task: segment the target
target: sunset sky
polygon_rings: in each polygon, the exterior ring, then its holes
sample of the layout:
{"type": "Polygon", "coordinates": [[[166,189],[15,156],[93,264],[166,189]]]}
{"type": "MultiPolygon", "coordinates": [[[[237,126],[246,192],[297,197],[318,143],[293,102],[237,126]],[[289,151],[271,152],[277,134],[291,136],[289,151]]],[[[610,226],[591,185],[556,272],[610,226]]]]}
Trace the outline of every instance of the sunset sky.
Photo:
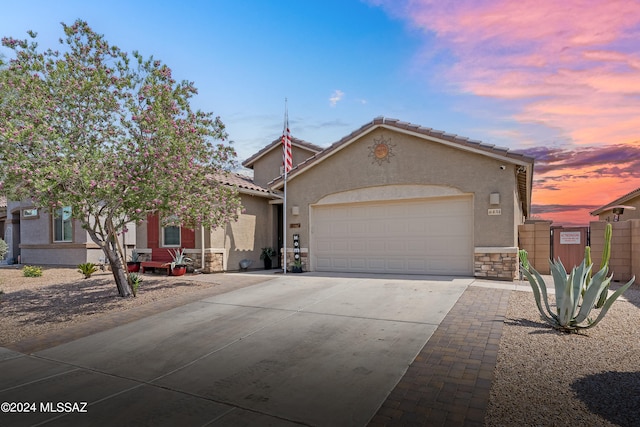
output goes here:
{"type": "MultiPolygon", "coordinates": [[[[535,217],[554,220],[554,224],[587,224],[590,211],[640,187],[640,1],[472,0],[443,1],[439,0],[309,0],[113,1],[107,2],[34,0],[27,3],[5,2],[0,15],[0,36],[26,37],[26,30],[37,30],[41,47],[54,47],[62,34],[60,22],[70,23],[81,17],[112,43],[128,51],[137,50],[169,64],[177,78],[194,81],[199,90],[196,107],[220,115],[242,161],[282,133],[285,96],[288,100],[291,135],[325,147],[378,116],[395,118],[523,152],[536,158],[533,209],[535,217]]],[[[9,58],[11,52],[0,47],[0,52],[9,58]]]]}

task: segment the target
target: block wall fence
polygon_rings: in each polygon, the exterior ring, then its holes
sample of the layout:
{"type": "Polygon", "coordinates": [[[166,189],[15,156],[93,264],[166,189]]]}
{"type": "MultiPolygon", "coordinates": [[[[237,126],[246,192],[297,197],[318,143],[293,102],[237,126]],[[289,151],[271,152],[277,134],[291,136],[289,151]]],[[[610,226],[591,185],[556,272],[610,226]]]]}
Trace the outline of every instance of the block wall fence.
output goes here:
{"type": "Polygon", "coordinates": [[[518,232],[519,248],[527,250],[529,263],[541,274],[550,274],[549,261],[551,254],[551,221],[535,221],[519,226],[518,232]]]}
{"type": "MultiPolygon", "coordinates": [[[[609,264],[610,272],[614,274],[613,280],[626,282],[634,276],[637,278],[636,283],[640,283],[640,219],[633,219],[625,221],[612,222],[612,233],[611,256],[609,264]]],[[[550,274],[548,261],[551,254],[551,244],[550,236],[551,222],[545,221],[537,221],[519,226],[519,245],[521,249],[527,250],[530,263],[538,271],[542,274],[550,274]]],[[[607,221],[594,221],[589,224],[591,254],[594,272],[599,269],[604,245],[604,233],[607,221]]]]}

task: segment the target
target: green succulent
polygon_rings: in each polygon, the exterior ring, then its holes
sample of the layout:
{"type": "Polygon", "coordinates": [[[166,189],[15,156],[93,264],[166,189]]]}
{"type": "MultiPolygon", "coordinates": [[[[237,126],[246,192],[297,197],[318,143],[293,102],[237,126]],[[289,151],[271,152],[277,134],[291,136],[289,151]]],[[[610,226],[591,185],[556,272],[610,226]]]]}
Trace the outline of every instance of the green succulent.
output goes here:
{"type": "Polygon", "coordinates": [[[142,276],[136,273],[130,273],[128,279],[132,289],[134,297],[137,296],[137,292],[141,283],[143,280],[142,276]]]}
{"type": "Polygon", "coordinates": [[[583,329],[591,328],[600,322],[617,298],[634,283],[635,277],[628,282],[607,298],[606,290],[609,286],[613,276],[607,277],[608,266],[604,267],[594,275],[587,284],[587,279],[590,275],[592,266],[587,266],[585,260],[578,266],[573,268],[569,275],[560,261],[549,261],[554,282],[556,302],[555,312],[551,309],[548,299],[547,286],[540,274],[533,268],[523,269],[523,273],[527,278],[533,291],[537,307],[543,318],[555,328],[567,332],[576,332],[583,329]],[[593,320],[589,316],[596,302],[605,292],[605,298],[598,316],[593,320]]]}
{"type": "Polygon", "coordinates": [[[26,277],[41,277],[43,273],[42,268],[43,267],[35,266],[31,266],[27,265],[23,267],[23,276],[26,277]]]}
{"type": "Polygon", "coordinates": [[[84,275],[85,280],[86,279],[90,278],[92,274],[98,271],[98,267],[94,264],[90,262],[86,263],[83,263],[78,265],[78,272],[84,275]]]}

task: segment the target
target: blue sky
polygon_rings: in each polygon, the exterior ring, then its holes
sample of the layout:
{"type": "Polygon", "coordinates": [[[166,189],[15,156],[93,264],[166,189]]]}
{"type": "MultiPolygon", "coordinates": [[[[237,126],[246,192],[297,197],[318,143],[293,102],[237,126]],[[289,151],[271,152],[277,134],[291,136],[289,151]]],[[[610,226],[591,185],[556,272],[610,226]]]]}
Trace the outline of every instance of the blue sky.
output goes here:
{"type": "Polygon", "coordinates": [[[147,56],[151,55],[171,66],[176,78],[194,81],[200,92],[194,104],[199,108],[221,116],[241,160],[281,135],[284,115],[284,99],[288,98],[290,125],[293,136],[324,146],[329,145],[377,116],[383,115],[479,139],[484,120],[482,111],[474,112],[473,99],[453,99],[431,78],[447,60],[445,52],[438,63],[421,62],[420,49],[424,37],[381,9],[359,1],[256,1],[214,0],[216,1],[154,2],[132,1],[124,2],[50,1],[30,2],[28,9],[15,3],[4,6],[0,22],[1,36],[25,37],[28,29],[37,31],[41,46],[53,46],[62,35],[60,22],[71,23],[77,18],[83,19],[112,43],[127,51],[137,50],[147,56]]]}
{"type": "Polygon", "coordinates": [[[640,72],[639,36],[640,6],[636,1],[617,5],[601,2],[587,9],[583,0],[568,0],[560,5],[552,0],[462,0],[455,2],[423,0],[308,0],[114,1],[37,1],[4,3],[0,17],[0,36],[26,37],[26,30],[35,30],[41,47],[54,47],[63,33],[59,22],[71,23],[80,17],[111,43],[127,51],[137,50],[169,65],[175,78],[194,81],[199,93],[194,106],[221,116],[241,161],[282,134],[285,96],[288,100],[291,135],[325,147],[378,116],[395,118],[540,156],[533,202],[536,215],[565,223],[586,223],[589,211],[640,186],[639,164],[629,163],[629,153],[640,158],[640,137],[637,132],[640,109],[640,72]],[[625,147],[624,157],[616,157],[620,147],[625,147]]]}

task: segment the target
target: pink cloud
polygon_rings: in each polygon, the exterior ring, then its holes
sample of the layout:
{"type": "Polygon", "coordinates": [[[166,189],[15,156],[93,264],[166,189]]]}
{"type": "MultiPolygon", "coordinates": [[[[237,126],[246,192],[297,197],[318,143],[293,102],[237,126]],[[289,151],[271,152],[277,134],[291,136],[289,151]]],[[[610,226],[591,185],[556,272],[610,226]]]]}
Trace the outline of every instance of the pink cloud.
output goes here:
{"type": "Polygon", "coordinates": [[[540,123],[561,130],[578,144],[626,142],[637,139],[629,129],[640,126],[640,54],[636,41],[640,35],[640,2],[630,1],[524,0],[496,0],[492,1],[462,0],[451,2],[424,0],[379,0],[372,3],[382,6],[391,14],[407,21],[409,25],[435,37],[436,48],[448,50],[455,57],[455,65],[447,71],[443,78],[463,92],[486,97],[521,100],[520,111],[514,114],[516,121],[540,123]],[[585,127],[599,129],[599,132],[581,131],[585,127]]]}

